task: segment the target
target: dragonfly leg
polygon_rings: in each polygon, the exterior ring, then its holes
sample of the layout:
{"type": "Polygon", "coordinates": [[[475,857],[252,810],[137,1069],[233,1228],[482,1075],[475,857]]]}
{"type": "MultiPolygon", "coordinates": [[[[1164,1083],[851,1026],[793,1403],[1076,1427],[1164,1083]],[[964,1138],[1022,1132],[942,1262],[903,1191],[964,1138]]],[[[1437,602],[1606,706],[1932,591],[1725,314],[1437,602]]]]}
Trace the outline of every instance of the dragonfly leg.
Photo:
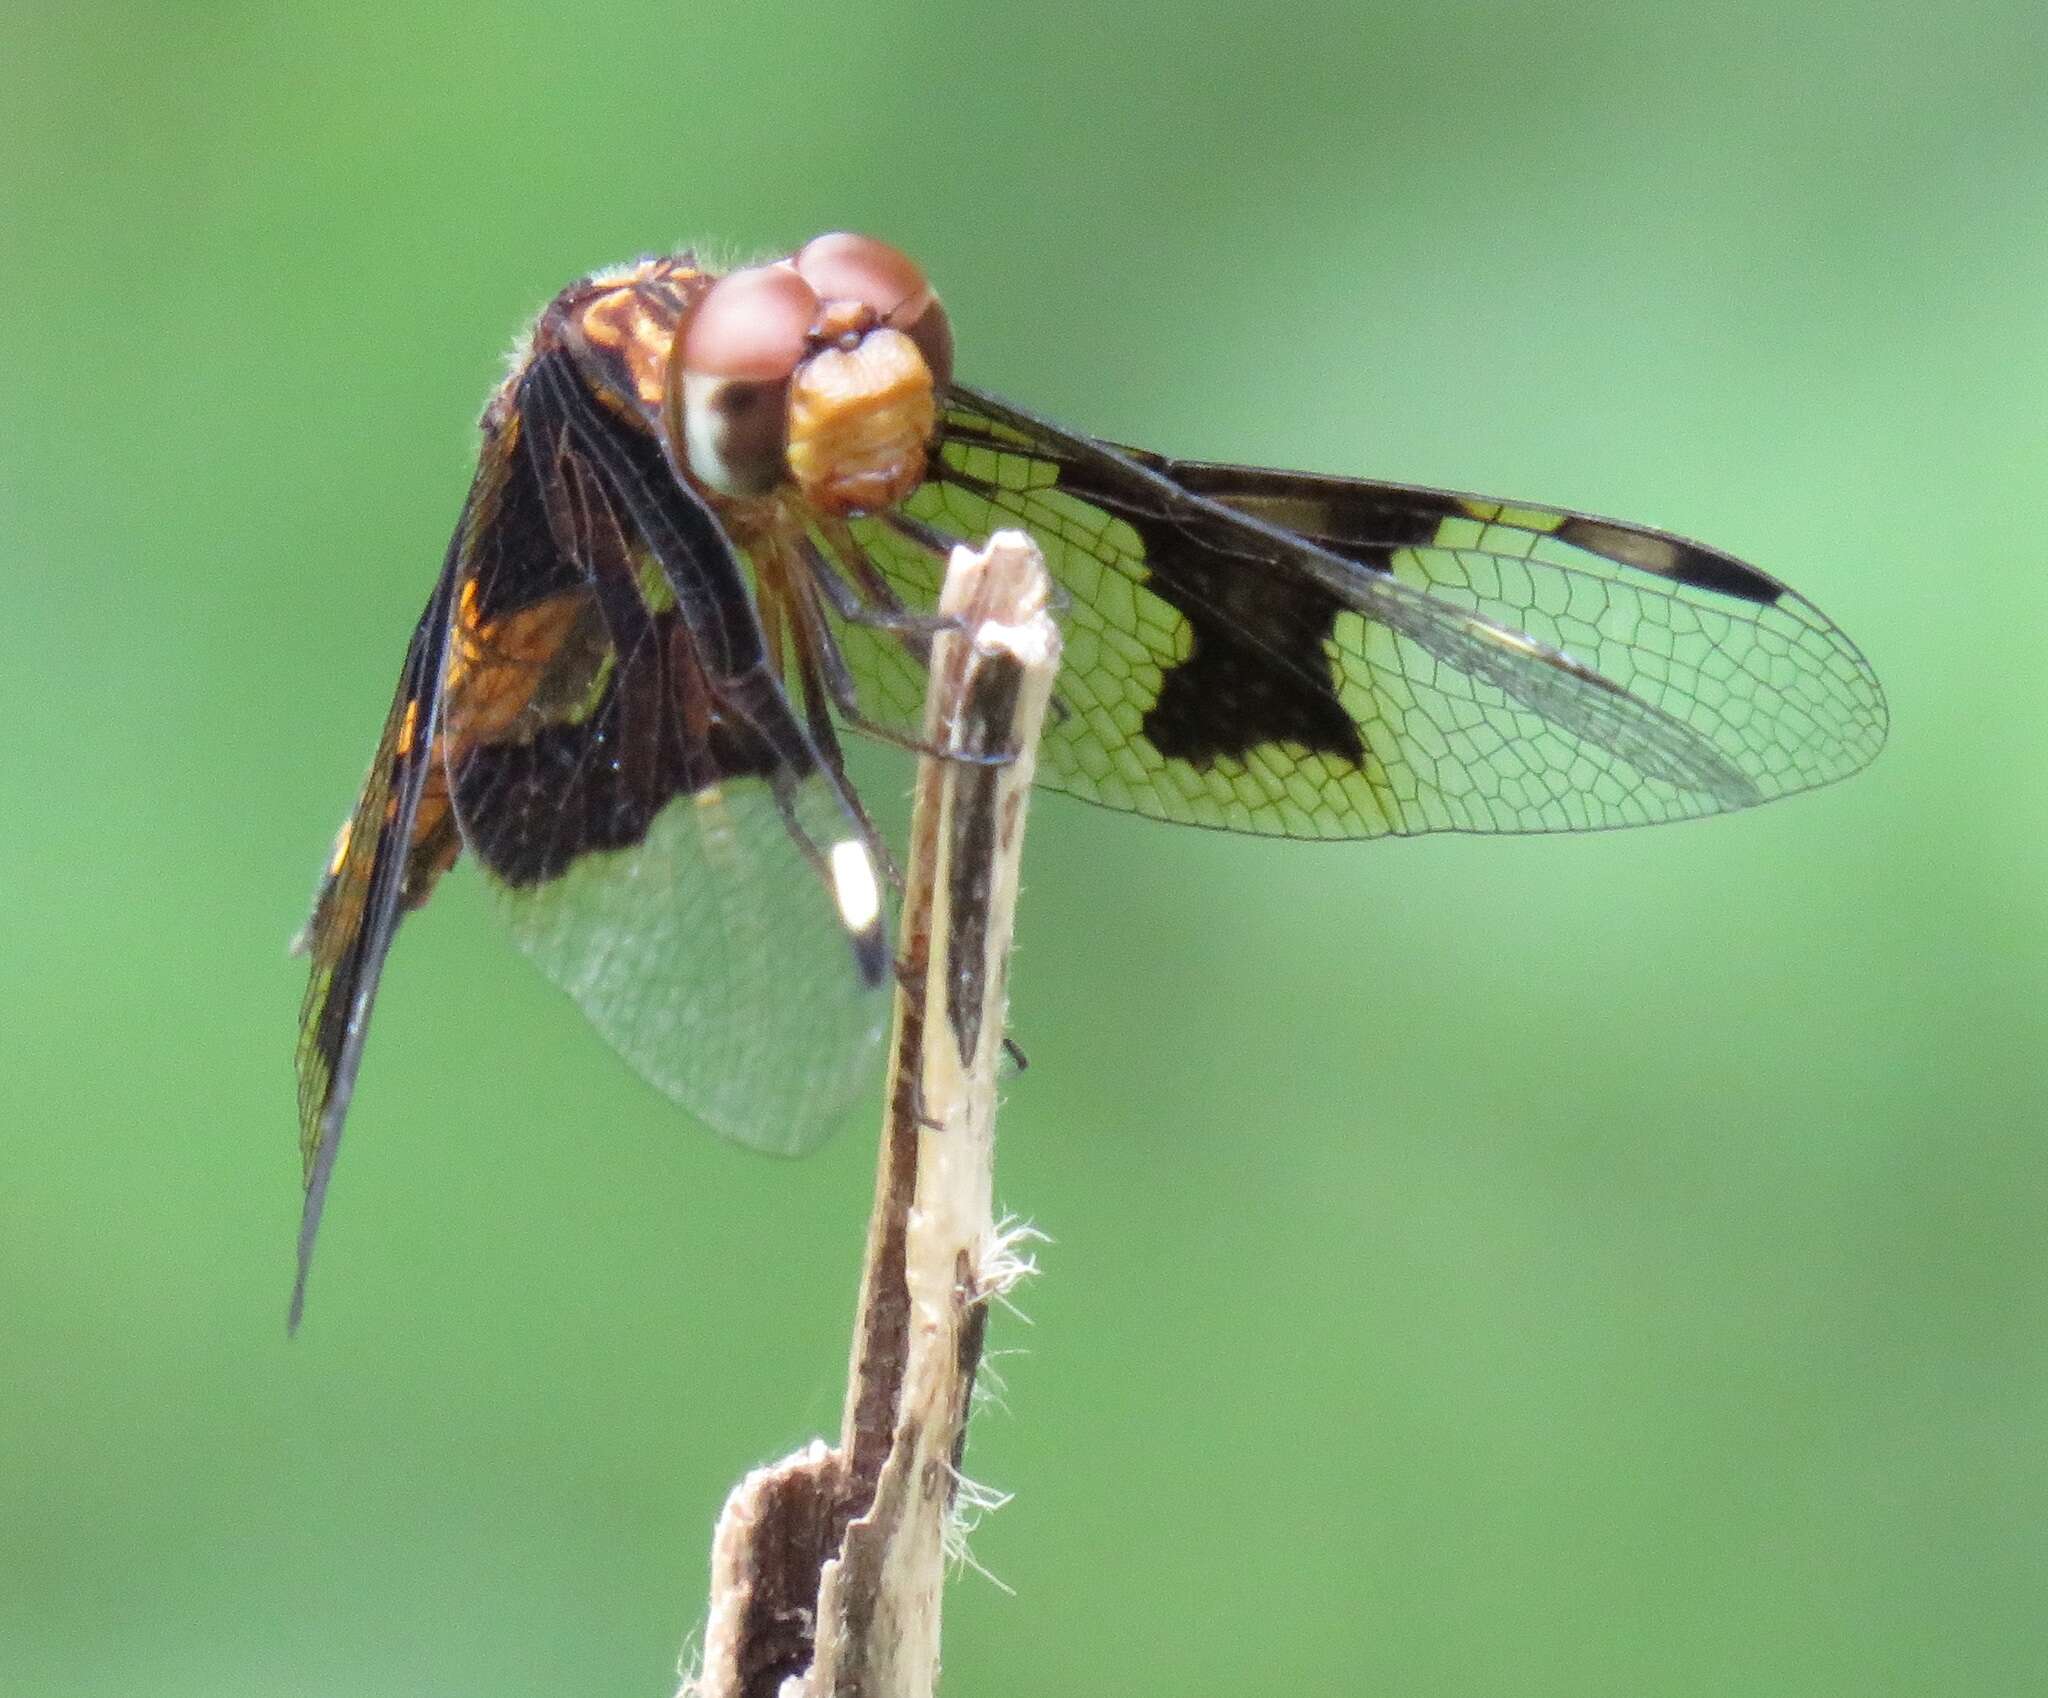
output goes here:
{"type": "MultiPolygon", "coordinates": [[[[949,760],[962,765],[993,767],[1007,765],[1014,757],[1011,751],[969,752],[947,749],[872,717],[863,709],[852,673],[815,600],[809,600],[797,622],[805,670],[807,696],[821,689],[849,729],[915,754],[949,760]]],[[[821,553],[812,547],[814,570],[805,581],[843,618],[854,619],[847,607],[870,606],[833,572],[821,553]]],[[[902,621],[891,625],[865,620],[909,638],[926,639],[940,630],[963,630],[963,622],[955,616],[921,615],[906,611],[885,584],[894,606],[881,612],[902,621]]],[[[920,663],[928,662],[928,641],[918,641],[920,663]]]]}

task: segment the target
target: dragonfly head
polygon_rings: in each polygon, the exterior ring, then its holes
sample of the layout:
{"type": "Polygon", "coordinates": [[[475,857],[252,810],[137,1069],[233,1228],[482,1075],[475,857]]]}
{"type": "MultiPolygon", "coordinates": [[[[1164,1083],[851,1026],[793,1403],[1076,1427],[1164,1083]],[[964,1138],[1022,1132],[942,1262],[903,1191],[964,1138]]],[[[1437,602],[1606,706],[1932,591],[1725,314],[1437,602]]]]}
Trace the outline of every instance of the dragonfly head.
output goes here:
{"type": "Polygon", "coordinates": [[[792,483],[806,502],[833,516],[879,511],[905,498],[922,481],[936,424],[938,397],[951,379],[952,343],[946,312],[917,265],[901,252],[872,238],[840,233],[817,237],[790,259],[732,272],[711,286],[695,307],[676,342],[676,374],[669,387],[670,426],[695,477],[722,494],[755,497],[792,483]]]}

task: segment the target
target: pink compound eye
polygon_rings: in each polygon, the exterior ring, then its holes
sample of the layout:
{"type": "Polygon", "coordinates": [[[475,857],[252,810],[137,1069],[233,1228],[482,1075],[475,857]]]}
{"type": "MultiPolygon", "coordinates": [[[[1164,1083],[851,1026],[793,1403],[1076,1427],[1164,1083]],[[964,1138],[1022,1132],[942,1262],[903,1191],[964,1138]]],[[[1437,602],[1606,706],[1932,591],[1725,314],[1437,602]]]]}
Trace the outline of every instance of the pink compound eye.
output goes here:
{"type": "Polygon", "coordinates": [[[682,361],[686,374],[751,382],[788,380],[808,351],[807,336],[821,306],[814,288],[790,266],[777,264],[735,271],[714,284],[695,308],[685,332],[682,361]]]}
{"type": "Polygon", "coordinates": [[[811,352],[810,332],[822,306],[810,285],[786,264],[738,270],[714,284],[698,302],[684,330],[680,352],[680,387],[672,396],[672,431],[679,427],[680,447],[694,473],[710,488],[729,495],[764,495],[784,479],[790,386],[793,375],[811,352]]]}
{"type": "Polygon", "coordinates": [[[853,300],[871,307],[885,325],[903,332],[919,347],[940,392],[951,382],[952,338],[946,313],[920,267],[901,251],[874,238],[839,231],[812,239],[794,258],[795,269],[823,301],[853,300]]]}
{"type": "Polygon", "coordinates": [[[921,269],[902,251],[871,237],[841,232],[815,237],[795,256],[794,267],[822,300],[852,300],[868,304],[883,321],[905,329],[905,315],[914,320],[932,294],[921,269]]]}

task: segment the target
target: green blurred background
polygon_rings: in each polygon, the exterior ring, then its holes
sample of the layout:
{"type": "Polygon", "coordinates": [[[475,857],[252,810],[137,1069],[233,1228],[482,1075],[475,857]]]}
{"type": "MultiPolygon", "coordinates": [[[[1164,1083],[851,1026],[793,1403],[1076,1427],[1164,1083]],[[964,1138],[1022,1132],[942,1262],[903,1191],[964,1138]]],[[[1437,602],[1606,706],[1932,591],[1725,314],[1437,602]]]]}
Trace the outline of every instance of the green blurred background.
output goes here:
{"type": "Polygon", "coordinates": [[[0,53],[0,1113],[0,1694],[665,1694],[703,1596],[710,1520],[742,1470],[834,1425],[872,1148],[863,1132],[796,1166],[720,1145],[643,1087],[511,949],[469,875],[407,929],[388,980],[303,1336],[283,1336],[298,1188],[290,1061],[302,969],[283,952],[361,768],[466,482],[474,416],[517,326],[582,269],[705,236],[770,249],[836,225],[875,230],[920,255],[950,300],[970,378],[1105,434],[1188,453],[1374,474],[1577,504],[1706,536],[1792,579],[1865,645],[1892,694],[1893,745],[1851,785],[1710,825],[1584,838],[1303,847],[1169,831],[1049,798],[1036,813],[1013,1016],[1034,1066],[1008,1093],[999,1190],[1054,1238],[1018,1319],[997,1319],[1009,1405],[976,1421],[970,1471],[1017,1498],[982,1531],[948,1608],[951,1693],[2020,1694],[2048,1683],[2048,1333],[2043,436],[2048,361],[2048,20],[2035,0],[1957,6],[1541,0],[1428,6],[1003,6],[106,4],[9,8],[0,53]]]}

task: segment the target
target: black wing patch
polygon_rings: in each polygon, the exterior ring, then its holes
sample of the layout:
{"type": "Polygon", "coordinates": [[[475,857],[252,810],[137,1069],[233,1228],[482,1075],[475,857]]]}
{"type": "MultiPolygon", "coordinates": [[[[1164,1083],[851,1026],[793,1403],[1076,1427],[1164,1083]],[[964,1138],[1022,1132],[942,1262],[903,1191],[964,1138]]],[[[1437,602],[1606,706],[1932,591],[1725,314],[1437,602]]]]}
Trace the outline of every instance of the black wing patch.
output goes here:
{"type": "Polygon", "coordinates": [[[1262,579],[1223,556],[1190,549],[1151,571],[1147,586],[1178,611],[1187,624],[1189,653],[1162,677],[1158,697],[1143,717],[1143,734],[1163,755],[1207,769],[1226,756],[1241,760],[1263,745],[1289,744],[1338,762],[1361,766],[1366,752],[1360,729],[1325,680],[1304,668],[1271,665],[1271,654],[1319,656],[1331,640],[1343,604],[1333,593],[1309,579],[1262,579]]]}
{"type": "MultiPolygon", "coordinates": [[[[723,711],[693,631],[666,582],[658,582],[614,490],[623,468],[649,485],[662,474],[658,450],[629,431],[608,429],[597,439],[602,460],[578,446],[564,410],[579,392],[558,355],[539,360],[520,392],[522,482],[535,491],[541,523],[523,532],[523,546],[479,550],[466,575],[447,756],[465,836],[486,871],[512,887],[541,884],[563,876],[579,856],[631,848],[670,802],[739,778],[772,779],[788,764],[798,780],[815,761],[801,737],[778,748],[747,721],[723,711]]],[[[717,609],[722,664],[745,666],[744,609],[717,609]]],[[[710,591],[695,591],[699,612],[710,591]]]]}

